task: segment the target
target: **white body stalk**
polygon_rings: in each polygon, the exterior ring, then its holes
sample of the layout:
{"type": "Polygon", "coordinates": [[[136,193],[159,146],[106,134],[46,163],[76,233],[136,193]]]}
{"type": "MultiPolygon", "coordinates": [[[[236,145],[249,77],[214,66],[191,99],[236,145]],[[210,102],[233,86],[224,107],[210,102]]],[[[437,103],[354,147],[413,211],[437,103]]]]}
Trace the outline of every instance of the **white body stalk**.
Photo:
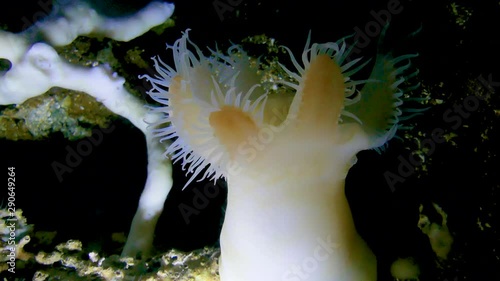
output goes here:
{"type": "Polygon", "coordinates": [[[193,174],[191,180],[207,168],[203,177],[209,176],[215,179],[225,175],[228,181],[228,204],[221,236],[221,262],[220,275],[222,281],[375,281],[377,276],[376,258],[356,230],[344,191],[345,178],[359,151],[379,147],[392,138],[398,127],[402,92],[397,86],[404,81],[400,76],[409,65],[396,69],[395,64],[415,55],[395,57],[378,55],[370,79],[358,81],[350,78],[365,65],[356,63],[361,59],[347,60],[351,50],[343,40],[338,43],[310,44],[309,37],[301,57],[302,65],[291,55],[297,73],[282,67],[287,76],[279,81],[286,86],[275,92],[267,92],[259,83],[267,80],[261,71],[252,66],[244,52],[236,56],[232,46],[226,55],[216,55],[210,60],[204,57],[198,47],[188,41],[187,33],[172,46],[175,67],[165,67],[161,61],[155,59],[155,66],[161,76],[147,77],[155,86],[150,95],[165,106],[157,109],[169,115],[160,125],[171,123],[166,129],[158,129],[156,133],[164,139],[177,138],[167,151],[193,174]],[[190,43],[196,50],[196,55],[188,50],[190,43]],[[355,87],[365,83],[361,92],[355,87]]]}
{"type": "Polygon", "coordinates": [[[278,136],[275,143],[281,143],[281,147],[276,146],[274,141],[255,158],[242,167],[243,172],[228,176],[228,204],[220,240],[221,246],[221,262],[220,275],[222,281],[297,281],[301,280],[320,281],[369,281],[376,280],[376,258],[356,231],[349,205],[344,192],[345,177],[351,164],[338,154],[335,158],[335,149],[328,151],[319,149],[314,154],[313,147],[320,148],[328,143],[312,145],[309,151],[292,149],[297,145],[289,142],[285,146],[278,136]],[[281,159],[281,162],[269,162],[269,159],[281,159]]]}

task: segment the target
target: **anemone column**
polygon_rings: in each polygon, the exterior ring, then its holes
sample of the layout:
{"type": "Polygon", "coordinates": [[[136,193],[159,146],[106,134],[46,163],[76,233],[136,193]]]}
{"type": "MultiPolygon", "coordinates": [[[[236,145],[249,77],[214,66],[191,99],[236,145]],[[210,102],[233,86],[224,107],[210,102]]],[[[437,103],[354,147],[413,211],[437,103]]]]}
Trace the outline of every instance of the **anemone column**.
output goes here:
{"type": "Polygon", "coordinates": [[[356,153],[362,150],[380,147],[393,137],[399,125],[403,92],[397,87],[406,79],[400,75],[410,64],[397,68],[396,64],[415,55],[407,55],[393,58],[389,55],[377,55],[370,79],[357,81],[351,78],[367,63],[359,64],[360,58],[346,62],[350,51],[343,39],[335,43],[311,44],[308,38],[300,64],[290,55],[297,72],[282,68],[290,76],[279,83],[286,85],[284,92],[269,94],[260,86],[263,76],[238,45],[231,47],[226,55],[213,51],[211,57],[205,57],[197,46],[190,42],[186,33],[169,48],[173,51],[175,67],[169,67],[157,58],[154,64],[160,76],[144,76],[154,84],[150,95],[165,106],[153,109],[165,113],[166,118],[156,125],[155,134],[163,139],[176,139],[166,152],[192,174],[190,181],[204,170],[203,178],[226,176],[228,183],[228,204],[221,237],[221,262],[220,273],[222,281],[284,281],[288,280],[339,281],[376,281],[376,258],[356,230],[344,191],[345,178],[349,169],[356,161],[356,153]],[[187,49],[190,43],[195,53],[187,49]],[[363,84],[361,91],[357,90],[359,84],[363,84]]]}

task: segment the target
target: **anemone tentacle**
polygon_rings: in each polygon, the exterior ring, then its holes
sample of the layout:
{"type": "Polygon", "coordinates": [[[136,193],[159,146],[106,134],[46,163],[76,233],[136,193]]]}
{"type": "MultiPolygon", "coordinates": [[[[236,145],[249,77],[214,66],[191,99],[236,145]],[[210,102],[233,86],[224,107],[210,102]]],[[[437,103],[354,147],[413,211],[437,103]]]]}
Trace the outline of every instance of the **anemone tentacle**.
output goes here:
{"type": "MultiPolygon", "coordinates": [[[[346,116],[361,122],[353,113],[346,110],[344,106],[350,105],[356,103],[360,100],[359,91],[356,87],[374,81],[373,79],[359,80],[352,80],[351,76],[355,74],[365,67],[370,61],[369,59],[361,64],[362,58],[358,58],[345,63],[344,62],[351,53],[355,45],[349,46],[344,40],[352,36],[347,36],[335,42],[322,43],[322,44],[315,43],[310,46],[311,37],[311,33],[309,33],[301,58],[303,67],[299,64],[290,49],[286,47],[283,48],[289,53],[292,63],[298,72],[296,73],[290,70],[282,64],[280,64],[281,68],[294,80],[294,82],[283,80],[278,82],[291,88],[300,95],[303,89],[304,80],[303,82],[304,73],[310,68],[310,63],[320,55],[328,55],[331,59],[335,61],[340,68],[341,72],[344,77],[345,94],[344,103],[340,112],[341,116],[346,116]]],[[[295,98],[290,108],[289,114],[293,114],[297,111],[301,101],[301,97],[295,98]]]]}
{"type": "MultiPolygon", "coordinates": [[[[233,45],[224,52],[209,49],[211,56],[206,57],[198,46],[189,39],[187,30],[182,37],[166,48],[173,52],[174,66],[169,66],[157,57],[153,58],[155,68],[158,72],[152,77],[148,75],[141,76],[151,82],[152,88],[148,93],[160,106],[151,110],[165,113],[165,119],[149,125],[153,128],[153,132],[161,141],[174,140],[166,152],[175,162],[183,161],[182,167],[191,175],[188,184],[206,168],[203,177],[218,178],[226,176],[228,167],[236,148],[234,144],[228,149],[227,134],[216,128],[218,123],[223,122],[220,116],[249,119],[253,126],[257,128],[268,125],[282,127],[287,123],[283,120],[295,120],[303,101],[306,74],[315,62],[327,57],[337,65],[341,76],[336,87],[340,87],[343,95],[337,109],[330,109],[338,113],[333,122],[337,125],[356,123],[370,140],[368,146],[359,149],[375,148],[385,143],[394,136],[397,130],[402,128],[400,122],[422,112],[415,109],[399,109],[404,100],[403,94],[418,87],[418,84],[410,87],[403,87],[403,82],[417,75],[418,71],[406,75],[411,67],[410,59],[415,58],[417,54],[411,54],[394,57],[390,55],[377,55],[371,75],[367,79],[357,80],[351,78],[371,62],[360,58],[347,60],[355,46],[346,43],[347,36],[335,42],[321,43],[311,43],[311,32],[308,36],[299,63],[289,48],[283,47],[288,52],[295,71],[290,70],[282,64],[278,63],[289,78],[277,82],[296,93],[293,99],[283,96],[278,103],[274,102],[274,106],[287,105],[286,118],[270,121],[264,118],[272,108],[266,106],[269,95],[261,85],[263,75],[258,68],[259,61],[252,64],[250,58],[240,45],[233,45]],[[405,63],[399,67],[395,65],[405,63]]],[[[239,141],[244,141],[245,133],[240,132],[239,141]]]]}
{"type": "Polygon", "coordinates": [[[267,95],[260,85],[261,78],[256,69],[251,66],[249,58],[240,46],[232,46],[227,51],[227,55],[210,50],[213,55],[206,57],[200,48],[189,39],[189,28],[182,36],[171,45],[167,45],[167,50],[172,51],[174,62],[172,68],[157,57],[153,58],[154,66],[157,72],[154,76],[144,75],[140,77],[148,80],[152,84],[152,89],[148,93],[160,106],[150,109],[157,112],[163,112],[165,117],[160,121],[149,124],[154,135],[162,141],[173,140],[172,144],[166,149],[165,154],[171,158],[174,163],[181,162],[182,169],[190,176],[186,186],[190,183],[204,171],[203,176],[199,180],[206,178],[217,179],[225,176],[230,159],[228,151],[214,135],[214,129],[208,121],[211,115],[228,107],[236,108],[244,114],[248,114],[257,125],[261,125],[264,118],[264,111],[267,95]],[[238,52],[238,56],[233,55],[238,52]]]}

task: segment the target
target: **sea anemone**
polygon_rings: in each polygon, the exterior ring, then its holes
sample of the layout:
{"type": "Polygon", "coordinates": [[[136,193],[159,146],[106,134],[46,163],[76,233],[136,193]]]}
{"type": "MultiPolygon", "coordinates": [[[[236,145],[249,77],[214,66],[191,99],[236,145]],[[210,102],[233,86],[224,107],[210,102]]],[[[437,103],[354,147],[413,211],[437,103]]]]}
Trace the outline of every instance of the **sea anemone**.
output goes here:
{"type": "Polygon", "coordinates": [[[336,42],[312,44],[310,33],[299,63],[289,51],[295,72],[282,65],[282,71],[288,75],[279,82],[286,93],[269,93],[261,84],[264,74],[239,46],[232,46],[225,55],[215,50],[207,57],[189,40],[187,30],[169,49],[173,51],[174,66],[170,67],[158,58],[153,59],[158,74],[154,77],[145,75],[154,88],[148,94],[164,106],[151,108],[166,113],[163,121],[152,125],[155,134],[163,140],[172,139],[173,143],[165,153],[191,173],[190,182],[205,169],[202,179],[226,177],[228,184],[228,204],[220,240],[221,248],[221,281],[244,280],[303,280],[376,280],[376,258],[355,229],[349,205],[344,194],[344,184],[348,170],[355,162],[357,153],[362,150],[383,147],[395,134],[400,124],[403,92],[400,88],[406,78],[403,74],[410,66],[409,59],[417,55],[393,57],[389,54],[377,54],[370,77],[361,81],[352,78],[370,62],[361,63],[361,59],[349,60],[352,49],[344,38],[336,42]],[[407,62],[402,67],[396,67],[400,62],[407,62]]]}
{"type": "Polygon", "coordinates": [[[164,112],[166,118],[153,125],[155,134],[162,141],[174,139],[172,144],[165,153],[176,162],[182,160],[182,167],[192,174],[186,186],[206,168],[201,180],[206,178],[217,179],[225,175],[230,162],[230,147],[225,147],[219,138],[214,138],[214,135],[228,134],[224,130],[212,128],[211,123],[222,118],[226,121],[227,129],[231,131],[230,126],[237,126],[241,129],[246,120],[262,124],[264,104],[266,97],[258,82],[262,79],[248,62],[250,58],[236,45],[227,50],[229,55],[238,50],[238,56],[225,56],[212,50],[212,57],[205,57],[198,47],[188,39],[188,30],[172,45],[167,45],[167,49],[171,49],[173,53],[174,64],[173,68],[164,63],[160,58],[153,58],[155,67],[159,75],[154,77],[147,75],[142,76],[150,81],[153,87],[149,94],[153,99],[165,106],[152,108],[152,110],[164,112]],[[194,53],[189,49],[189,45],[194,49],[194,53]],[[236,121],[232,118],[241,118],[236,121]],[[167,127],[161,126],[168,123],[167,127]]]}

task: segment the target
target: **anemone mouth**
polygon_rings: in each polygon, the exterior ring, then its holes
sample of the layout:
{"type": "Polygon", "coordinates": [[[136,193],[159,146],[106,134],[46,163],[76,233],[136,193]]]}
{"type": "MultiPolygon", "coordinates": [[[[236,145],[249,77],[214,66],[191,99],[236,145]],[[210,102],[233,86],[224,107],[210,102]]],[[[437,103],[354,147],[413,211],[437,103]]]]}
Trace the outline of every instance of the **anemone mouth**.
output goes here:
{"type": "Polygon", "coordinates": [[[167,49],[172,50],[175,63],[174,67],[170,67],[158,58],[153,58],[157,74],[152,77],[148,75],[141,76],[151,82],[152,88],[148,93],[154,100],[163,105],[159,107],[152,107],[152,110],[164,113],[164,118],[158,122],[150,124],[153,134],[162,141],[173,141],[164,154],[169,157],[175,162],[182,162],[182,168],[187,174],[191,174],[186,186],[201,174],[200,181],[206,178],[213,180],[226,176],[238,143],[262,124],[264,117],[264,111],[267,95],[256,82],[262,80],[250,66],[245,53],[236,58],[230,56],[236,47],[230,48],[228,57],[212,51],[212,57],[205,57],[197,46],[189,40],[187,31],[172,45],[168,45],[167,49]],[[238,120],[250,126],[235,126],[238,120]],[[237,134],[237,128],[254,128],[250,130],[241,130],[237,134]],[[189,47],[195,49],[193,53],[189,47]]]}
{"type": "Polygon", "coordinates": [[[192,174],[186,186],[204,170],[206,170],[200,180],[207,178],[212,180],[224,177],[227,173],[227,169],[233,160],[239,144],[256,131],[257,127],[262,126],[265,104],[267,95],[263,95],[254,102],[248,99],[254,88],[245,93],[236,93],[233,88],[226,92],[222,92],[221,86],[213,78],[213,88],[210,95],[210,102],[197,98],[191,91],[189,85],[180,88],[172,87],[169,93],[169,106],[162,108],[167,112],[166,116],[161,122],[162,124],[169,123],[166,128],[152,129],[156,136],[160,137],[160,141],[174,140],[165,153],[170,156],[174,163],[180,161],[183,169],[192,174]]]}
{"type": "MultiPolygon", "coordinates": [[[[262,125],[264,107],[267,95],[263,95],[253,102],[248,99],[257,85],[246,93],[236,93],[233,87],[224,93],[214,78],[209,102],[195,98],[171,99],[171,112],[166,121],[171,122],[170,134],[164,137],[170,139],[177,136],[175,141],[170,145],[166,152],[175,161],[182,160],[182,167],[187,170],[187,174],[192,174],[187,184],[199,175],[204,168],[208,166],[200,180],[207,178],[211,180],[225,177],[236,153],[238,145],[251,135],[255,133],[258,127],[262,125]]],[[[181,95],[189,96],[189,94],[181,93],[181,95]]]]}
{"type": "Polygon", "coordinates": [[[344,107],[358,102],[360,98],[359,91],[356,87],[371,81],[370,79],[362,80],[353,80],[352,76],[358,72],[370,62],[370,60],[360,64],[362,58],[358,58],[350,61],[347,61],[355,45],[349,46],[346,42],[347,36],[335,42],[331,42],[319,44],[315,43],[311,45],[311,32],[309,32],[305,46],[301,56],[302,64],[301,66],[289,48],[283,46],[289,54],[292,62],[298,73],[290,71],[288,68],[281,64],[282,69],[291,77],[294,82],[284,81],[279,82],[293,89],[297,95],[294,99],[290,107],[289,114],[295,117],[302,103],[302,94],[305,83],[304,78],[310,68],[312,63],[320,57],[329,57],[338,66],[343,77],[344,97],[342,103],[339,119],[339,123],[343,122],[342,116],[347,116],[361,123],[356,115],[344,109],[344,107]]]}
{"type": "Polygon", "coordinates": [[[404,107],[404,103],[412,99],[403,98],[405,93],[415,90],[419,87],[419,83],[408,86],[410,80],[418,74],[418,69],[412,72],[408,73],[411,68],[411,59],[417,57],[419,54],[409,54],[393,57],[391,53],[383,55],[378,53],[370,77],[373,82],[366,83],[360,91],[360,101],[345,107],[346,109],[355,114],[361,122],[362,130],[370,137],[369,144],[363,149],[374,149],[379,152],[386,148],[389,140],[395,137],[398,130],[405,129],[401,122],[420,114],[427,109],[407,108],[404,107]]]}
{"type": "Polygon", "coordinates": [[[360,142],[366,144],[358,150],[382,147],[392,138],[396,135],[397,130],[405,128],[399,123],[421,113],[426,109],[405,108],[401,105],[407,100],[402,96],[406,92],[413,91],[419,87],[418,83],[411,86],[406,86],[402,84],[418,74],[418,70],[407,75],[411,65],[410,60],[419,54],[408,54],[394,57],[390,54],[377,54],[372,71],[368,79],[360,80],[355,80],[351,77],[364,68],[371,60],[362,61],[362,57],[351,60],[347,60],[355,45],[349,46],[345,40],[351,36],[344,37],[336,42],[310,44],[310,32],[301,57],[302,64],[299,63],[288,48],[284,47],[290,55],[292,63],[297,70],[297,74],[280,65],[293,81],[281,81],[281,83],[293,89],[296,94],[289,111],[289,115],[296,115],[303,103],[303,94],[305,83],[304,78],[314,62],[318,57],[329,56],[339,67],[344,80],[345,87],[343,105],[338,120],[339,124],[357,123],[361,127],[364,137],[369,140],[360,142]]]}

